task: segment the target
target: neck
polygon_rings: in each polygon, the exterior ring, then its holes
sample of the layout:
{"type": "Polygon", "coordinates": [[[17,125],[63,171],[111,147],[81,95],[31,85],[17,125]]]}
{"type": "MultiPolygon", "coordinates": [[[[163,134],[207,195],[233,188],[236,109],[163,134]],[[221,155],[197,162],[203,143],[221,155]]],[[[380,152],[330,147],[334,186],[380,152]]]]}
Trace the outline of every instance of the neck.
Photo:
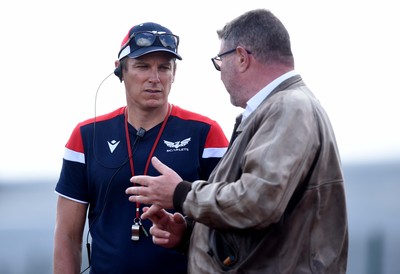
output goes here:
{"type": "Polygon", "coordinates": [[[277,78],[288,72],[293,70],[295,68],[280,64],[273,63],[267,65],[261,64],[252,71],[249,72],[254,78],[247,82],[252,84],[251,88],[252,92],[248,99],[252,97],[259,91],[277,78]]]}
{"type": "Polygon", "coordinates": [[[126,115],[128,115],[128,123],[137,129],[142,128],[148,130],[159,124],[164,121],[164,120],[168,114],[169,110],[169,103],[163,106],[158,108],[150,109],[130,108],[126,108],[126,115]]]}

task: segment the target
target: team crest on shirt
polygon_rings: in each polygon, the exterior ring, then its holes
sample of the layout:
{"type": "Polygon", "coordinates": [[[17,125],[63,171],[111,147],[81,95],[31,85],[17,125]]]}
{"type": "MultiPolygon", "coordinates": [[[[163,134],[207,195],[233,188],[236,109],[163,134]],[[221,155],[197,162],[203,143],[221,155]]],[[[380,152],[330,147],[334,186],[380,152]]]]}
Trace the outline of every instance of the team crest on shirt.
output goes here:
{"type": "Polygon", "coordinates": [[[167,146],[170,149],[167,149],[167,152],[184,151],[188,151],[190,150],[186,147],[191,140],[191,137],[190,137],[180,141],[170,141],[164,140],[164,142],[167,146]]]}

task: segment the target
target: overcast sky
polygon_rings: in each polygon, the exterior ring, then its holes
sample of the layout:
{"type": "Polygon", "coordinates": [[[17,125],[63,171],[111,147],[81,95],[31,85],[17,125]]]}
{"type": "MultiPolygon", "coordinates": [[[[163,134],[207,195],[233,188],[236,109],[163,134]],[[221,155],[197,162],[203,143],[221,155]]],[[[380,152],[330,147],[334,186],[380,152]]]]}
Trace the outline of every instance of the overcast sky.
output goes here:
{"type": "Polygon", "coordinates": [[[103,80],[112,73],[122,39],[134,24],[151,21],[164,25],[180,36],[179,52],[184,59],[178,63],[176,79],[171,91],[170,102],[179,106],[205,114],[218,121],[228,136],[232,133],[234,118],[241,110],[230,105],[229,98],[219,77],[210,60],[219,50],[219,41],[215,31],[233,18],[253,8],[267,8],[277,15],[287,28],[291,36],[297,71],[319,99],[329,115],[335,130],[343,162],[371,161],[400,158],[400,135],[399,124],[400,110],[398,97],[399,91],[398,79],[400,59],[400,47],[398,27],[400,23],[396,1],[335,1],[329,4],[321,1],[247,1],[237,2],[225,0],[209,2],[175,1],[43,1],[3,1],[0,5],[0,29],[1,33],[0,52],[0,126],[0,180],[19,178],[57,177],[61,167],[64,146],[77,122],[95,116],[95,103],[98,114],[105,113],[125,104],[123,84],[113,75],[105,80],[95,101],[96,91],[103,80]]]}

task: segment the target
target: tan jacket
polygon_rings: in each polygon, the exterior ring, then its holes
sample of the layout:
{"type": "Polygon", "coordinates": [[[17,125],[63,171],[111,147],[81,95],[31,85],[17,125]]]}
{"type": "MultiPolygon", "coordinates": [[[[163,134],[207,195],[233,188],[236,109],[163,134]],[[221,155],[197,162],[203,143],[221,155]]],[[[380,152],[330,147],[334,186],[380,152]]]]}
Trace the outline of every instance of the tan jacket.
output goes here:
{"type": "Polygon", "coordinates": [[[326,113],[299,76],[294,76],[278,86],[238,128],[239,135],[212,174],[208,182],[195,181],[183,204],[183,212],[196,221],[191,238],[189,252],[189,272],[194,274],[205,273],[209,274],[220,273],[269,273],[273,274],[296,273],[328,273],[335,274],[346,273],[348,249],[348,229],[343,175],[334,133],[326,113]]]}

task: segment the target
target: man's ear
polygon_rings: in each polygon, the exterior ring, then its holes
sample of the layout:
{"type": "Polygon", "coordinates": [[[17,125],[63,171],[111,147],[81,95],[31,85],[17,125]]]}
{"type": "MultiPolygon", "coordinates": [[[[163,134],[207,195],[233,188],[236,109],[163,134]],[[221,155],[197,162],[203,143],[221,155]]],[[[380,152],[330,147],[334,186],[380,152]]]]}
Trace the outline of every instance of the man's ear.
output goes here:
{"type": "Polygon", "coordinates": [[[250,55],[247,50],[240,46],[238,46],[237,49],[236,49],[239,56],[239,65],[240,71],[244,71],[247,70],[250,64],[250,55]]]}
{"type": "Polygon", "coordinates": [[[122,74],[122,70],[121,65],[119,60],[116,60],[115,63],[115,67],[114,74],[120,79],[121,83],[123,79],[122,74]]]}

